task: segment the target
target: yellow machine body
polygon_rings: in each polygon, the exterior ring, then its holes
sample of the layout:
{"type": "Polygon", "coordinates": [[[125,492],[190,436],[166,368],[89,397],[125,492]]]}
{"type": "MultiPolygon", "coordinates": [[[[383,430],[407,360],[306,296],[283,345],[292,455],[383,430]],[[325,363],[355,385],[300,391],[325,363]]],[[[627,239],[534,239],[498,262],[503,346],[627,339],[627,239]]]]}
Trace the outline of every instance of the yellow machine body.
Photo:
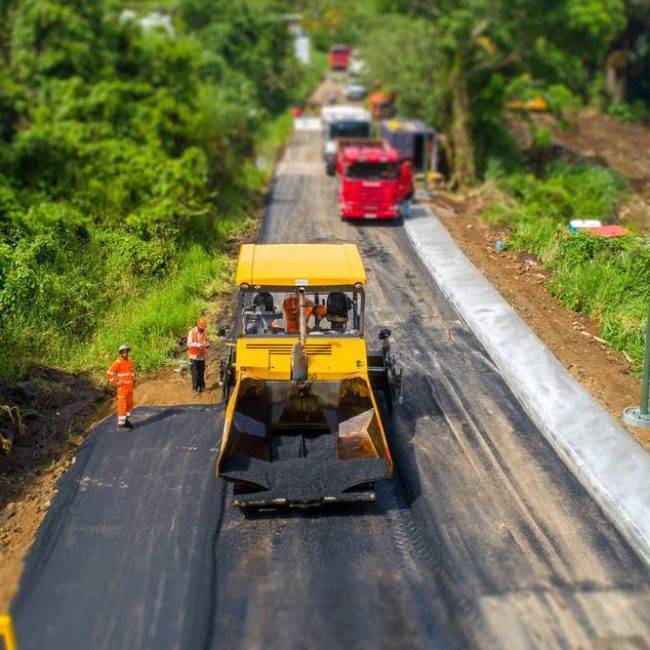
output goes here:
{"type": "MultiPolygon", "coordinates": [[[[373,482],[391,476],[393,465],[373,388],[372,372],[378,373],[379,353],[368,353],[362,326],[350,334],[329,336],[323,330],[314,335],[297,333],[265,336],[248,336],[237,321],[229,342],[229,355],[222,368],[222,380],[227,397],[223,435],[216,474],[235,483],[235,506],[313,505],[342,501],[368,501],[374,499],[373,482]],[[294,364],[296,354],[301,354],[305,375],[296,380],[294,364]]],[[[314,287],[325,293],[345,288],[362,294],[366,275],[357,247],[349,244],[242,245],[236,277],[239,305],[244,294],[269,289],[291,292],[308,290],[314,287]]]]}
{"type": "Polygon", "coordinates": [[[7,614],[0,614],[0,647],[3,650],[17,650],[17,645],[15,632],[11,617],[7,614]]]}
{"type": "Polygon", "coordinates": [[[236,285],[283,286],[289,288],[300,286],[336,286],[365,284],[366,274],[357,246],[352,244],[246,244],[241,246],[235,280],[236,285]]]}

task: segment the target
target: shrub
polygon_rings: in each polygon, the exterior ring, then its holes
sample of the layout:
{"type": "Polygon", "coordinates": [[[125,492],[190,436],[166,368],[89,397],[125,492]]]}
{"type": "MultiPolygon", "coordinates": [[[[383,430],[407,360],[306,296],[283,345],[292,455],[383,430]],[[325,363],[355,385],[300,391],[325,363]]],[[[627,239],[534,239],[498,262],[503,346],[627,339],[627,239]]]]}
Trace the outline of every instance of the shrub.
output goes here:
{"type": "Polygon", "coordinates": [[[0,378],[18,378],[34,363],[49,363],[76,370],[100,369],[123,339],[130,340],[141,370],[159,367],[176,351],[174,339],[193,320],[206,297],[200,287],[219,284],[229,238],[249,225],[247,213],[269,173],[255,165],[258,154],[270,158],[291,124],[285,109],[319,72],[298,68],[284,23],[274,20],[274,5],[214,0],[209,10],[204,3],[182,3],[181,13],[192,17],[193,32],[179,18],[175,37],[141,31],[135,23],[120,24],[118,2],[26,0],[0,11],[2,45],[11,68],[0,62],[0,355],[0,378]]]}
{"type": "Polygon", "coordinates": [[[623,238],[608,239],[583,233],[574,234],[568,233],[567,224],[572,219],[599,219],[606,222],[615,216],[617,207],[626,196],[627,188],[622,178],[610,170],[596,166],[557,163],[548,167],[541,179],[529,173],[518,173],[508,176],[497,167],[490,169],[491,179],[511,197],[508,203],[502,201],[494,202],[481,215],[489,224],[509,226],[510,230],[507,239],[507,244],[517,250],[530,252],[538,256],[554,274],[548,290],[570,309],[591,315],[598,321],[600,334],[615,350],[627,352],[639,369],[644,351],[644,326],[650,294],[650,248],[633,235],[623,238]]]}

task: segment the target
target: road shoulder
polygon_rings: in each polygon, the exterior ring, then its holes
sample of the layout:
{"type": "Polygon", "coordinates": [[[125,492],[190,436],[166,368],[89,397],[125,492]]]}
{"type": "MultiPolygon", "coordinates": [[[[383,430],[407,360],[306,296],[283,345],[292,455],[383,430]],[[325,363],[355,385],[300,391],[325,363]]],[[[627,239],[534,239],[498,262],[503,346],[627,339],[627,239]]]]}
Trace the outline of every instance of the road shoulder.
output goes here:
{"type": "Polygon", "coordinates": [[[416,251],[435,281],[458,310],[487,350],[528,413],[572,472],[645,560],[650,562],[650,456],[643,449],[566,370],[558,360],[463,253],[437,218],[426,207],[418,206],[405,224],[405,229],[416,251]]]}

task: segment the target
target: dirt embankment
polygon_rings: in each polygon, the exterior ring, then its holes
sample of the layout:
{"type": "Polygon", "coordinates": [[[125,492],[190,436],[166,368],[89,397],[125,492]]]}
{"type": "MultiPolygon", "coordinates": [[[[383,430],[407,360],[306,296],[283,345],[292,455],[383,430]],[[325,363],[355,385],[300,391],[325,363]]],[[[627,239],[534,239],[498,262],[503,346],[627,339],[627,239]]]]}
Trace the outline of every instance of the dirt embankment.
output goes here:
{"type": "MultiPolygon", "coordinates": [[[[631,372],[631,365],[624,355],[611,351],[599,337],[597,325],[593,319],[570,311],[548,292],[547,285],[550,275],[533,256],[509,251],[496,252],[495,243],[505,238],[504,229],[487,227],[478,217],[491,200],[490,193],[480,189],[465,195],[438,195],[432,202],[433,209],[464,252],[483,273],[578,381],[622,424],[622,410],[639,402],[639,381],[631,372]]],[[[629,428],[630,433],[650,452],[650,431],[629,428]]]]}
{"type": "Polygon", "coordinates": [[[508,117],[508,126],[521,148],[528,151],[534,159],[539,152],[543,158],[535,162],[550,162],[554,160],[583,161],[608,167],[616,171],[626,179],[632,191],[632,195],[618,210],[616,221],[632,226],[637,232],[650,233],[650,127],[640,124],[624,123],[612,117],[592,111],[586,111],[580,114],[567,117],[562,124],[549,115],[535,115],[531,117],[535,125],[547,129],[552,136],[553,145],[541,151],[530,149],[532,142],[531,131],[526,121],[515,115],[508,117]]]}
{"type": "Polygon", "coordinates": [[[70,466],[90,421],[107,413],[109,394],[93,383],[89,377],[81,375],[76,376],[49,368],[33,368],[24,381],[13,384],[0,383],[0,404],[4,413],[0,427],[5,441],[5,454],[0,454],[0,612],[6,610],[11,595],[15,589],[22,559],[31,542],[34,533],[44,516],[54,493],[54,483],[70,466]],[[13,417],[6,417],[10,409],[13,417]],[[12,442],[10,451],[8,441],[12,442]]]}
{"type": "Polygon", "coordinates": [[[613,117],[592,112],[586,112],[570,118],[568,128],[564,129],[557,126],[552,126],[552,134],[555,141],[588,157],[596,156],[605,161],[607,165],[616,170],[627,179],[631,187],[646,203],[650,205],[650,128],[644,125],[621,122],[613,117]]]}

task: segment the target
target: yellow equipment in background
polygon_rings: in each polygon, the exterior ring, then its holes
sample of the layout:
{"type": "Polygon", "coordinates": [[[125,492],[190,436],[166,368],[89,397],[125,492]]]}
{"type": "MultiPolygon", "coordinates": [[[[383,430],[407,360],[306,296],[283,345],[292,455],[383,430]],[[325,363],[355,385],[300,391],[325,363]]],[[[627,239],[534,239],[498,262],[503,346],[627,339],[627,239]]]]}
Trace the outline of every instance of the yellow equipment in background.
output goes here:
{"type": "Polygon", "coordinates": [[[548,103],[545,98],[540,95],[538,95],[533,98],[526,100],[513,100],[506,103],[506,107],[511,110],[530,112],[544,112],[548,110],[548,103]]]}
{"type": "Polygon", "coordinates": [[[398,370],[389,344],[390,330],[384,328],[379,335],[382,346],[378,351],[367,351],[365,337],[365,271],[357,247],[351,244],[248,244],[241,247],[236,276],[237,293],[234,326],[229,334],[228,353],[221,366],[221,380],[226,407],[223,438],[217,464],[217,475],[235,483],[234,505],[241,507],[307,506],[326,503],[374,500],[373,481],[391,477],[393,466],[374,391],[383,393],[389,411],[400,397],[402,372],[398,370]]]}
{"type": "Polygon", "coordinates": [[[16,638],[11,617],[7,614],[0,614],[0,650],[17,650],[16,638]]]}

